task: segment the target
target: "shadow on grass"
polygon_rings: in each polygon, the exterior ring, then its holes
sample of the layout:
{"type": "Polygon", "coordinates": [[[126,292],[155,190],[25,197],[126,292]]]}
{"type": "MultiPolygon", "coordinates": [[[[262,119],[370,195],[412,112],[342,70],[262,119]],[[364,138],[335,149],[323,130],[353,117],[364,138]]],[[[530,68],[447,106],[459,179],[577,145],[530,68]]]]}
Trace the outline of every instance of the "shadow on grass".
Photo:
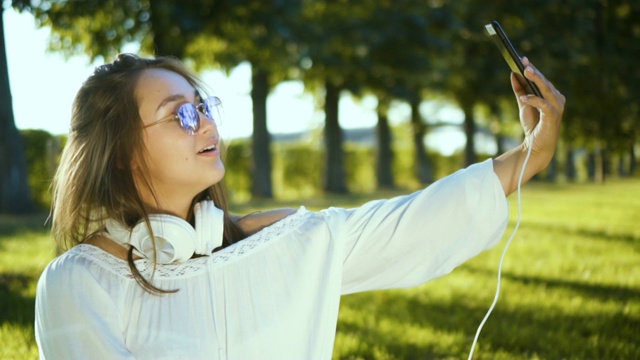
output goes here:
{"type": "Polygon", "coordinates": [[[45,223],[49,214],[43,213],[37,213],[39,214],[17,216],[11,215],[0,214],[0,242],[3,237],[11,237],[26,232],[36,232],[40,233],[49,232],[50,226],[45,223]]]}
{"type": "Polygon", "coordinates": [[[609,233],[603,230],[599,230],[580,228],[573,228],[569,226],[562,226],[562,225],[528,221],[523,223],[522,227],[544,229],[545,232],[552,232],[561,235],[575,235],[595,240],[612,241],[617,241],[637,246],[635,247],[640,250],[640,237],[636,235],[627,233],[609,233]]]}
{"type": "MultiPolygon", "coordinates": [[[[34,317],[35,297],[23,295],[25,290],[37,281],[37,275],[29,276],[31,275],[15,272],[0,272],[0,325],[7,323],[11,323],[23,326],[33,326],[34,317]]],[[[49,231],[48,226],[45,225],[45,221],[48,215],[44,213],[23,216],[16,216],[0,214],[0,250],[2,250],[4,241],[11,240],[29,233],[46,233],[49,231]]]]}
{"type": "Polygon", "coordinates": [[[0,325],[6,323],[12,323],[22,325],[33,325],[35,317],[34,313],[35,303],[35,298],[32,296],[23,296],[21,290],[27,287],[36,280],[32,277],[21,274],[7,273],[0,273],[0,302],[2,311],[0,311],[0,325]]]}
{"type": "MultiPolygon", "coordinates": [[[[622,286],[599,284],[590,283],[572,280],[552,279],[542,277],[534,276],[515,275],[504,271],[501,275],[502,280],[511,280],[526,285],[530,285],[543,287],[547,289],[564,289],[601,302],[608,301],[616,301],[625,302],[640,299],[640,289],[631,288],[622,286]]],[[[496,273],[489,270],[476,268],[465,264],[464,269],[476,274],[483,274],[489,277],[497,277],[496,273]]]]}
{"type": "Polygon", "coordinates": [[[395,358],[400,359],[436,359],[443,358],[451,355],[440,353],[435,349],[423,348],[405,341],[402,336],[390,336],[376,327],[366,327],[353,323],[344,321],[340,321],[338,325],[337,334],[356,336],[360,341],[358,346],[347,351],[343,351],[337,357],[335,353],[333,358],[344,359],[377,359],[376,353],[383,348],[385,353],[390,354],[395,358]]]}
{"type": "Polygon", "coordinates": [[[36,343],[34,327],[35,313],[35,298],[32,296],[25,296],[22,290],[35,280],[31,277],[20,274],[6,273],[0,273],[0,327],[3,331],[3,335],[2,343],[6,346],[0,352],[0,357],[10,359],[24,359],[37,358],[36,343]]]}
{"type": "MultiPolygon", "coordinates": [[[[640,358],[640,345],[637,341],[640,330],[640,319],[636,316],[626,315],[621,312],[610,315],[604,314],[600,315],[573,313],[563,313],[561,309],[550,307],[524,307],[505,309],[498,305],[482,330],[476,352],[476,358],[493,358],[498,353],[509,358],[572,359],[623,359],[640,358]]],[[[380,301],[381,295],[358,294],[344,299],[343,306],[349,307],[351,311],[375,314],[375,324],[364,326],[341,319],[338,328],[338,333],[359,338],[362,342],[358,353],[341,354],[341,358],[360,356],[374,359],[375,355],[370,349],[382,347],[398,358],[442,359],[447,358],[466,358],[477,329],[490,304],[483,305],[471,304],[468,299],[458,298],[451,301],[436,300],[413,293],[399,291],[385,297],[385,301],[380,301]],[[437,334],[466,335],[463,343],[445,346],[435,339],[422,348],[408,342],[402,331],[408,326],[428,329],[437,334]],[[392,335],[382,332],[375,325],[383,323],[392,324],[400,331],[392,335]]],[[[589,290],[587,285],[579,287],[583,293],[592,294],[610,290],[596,286],[589,290]]],[[[630,299],[636,295],[635,291],[616,295],[630,299]]],[[[562,286],[552,282],[548,286],[562,286]]],[[[571,284],[563,286],[573,289],[571,284]]]]}

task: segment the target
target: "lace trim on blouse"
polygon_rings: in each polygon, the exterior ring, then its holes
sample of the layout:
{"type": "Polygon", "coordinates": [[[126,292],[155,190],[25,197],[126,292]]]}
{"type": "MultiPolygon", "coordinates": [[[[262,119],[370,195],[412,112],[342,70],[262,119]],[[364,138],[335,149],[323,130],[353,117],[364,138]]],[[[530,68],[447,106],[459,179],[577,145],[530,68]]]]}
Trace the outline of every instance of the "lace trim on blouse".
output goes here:
{"type": "MultiPolygon", "coordinates": [[[[242,240],[216,252],[209,256],[193,258],[183,262],[168,264],[160,264],[156,265],[154,277],[168,279],[195,275],[213,267],[223,266],[255,251],[264,245],[275,241],[296,228],[301,224],[300,219],[309,213],[305,207],[300,207],[296,212],[242,240]]],[[[79,255],[88,259],[103,268],[123,277],[133,278],[127,261],[114,256],[95,246],[86,244],[78,244],[69,252],[75,252],[79,255]]],[[[146,277],[150,276],[153,270],[153,261],[145,259],[134,260],[137,269],[146,277]]]]}

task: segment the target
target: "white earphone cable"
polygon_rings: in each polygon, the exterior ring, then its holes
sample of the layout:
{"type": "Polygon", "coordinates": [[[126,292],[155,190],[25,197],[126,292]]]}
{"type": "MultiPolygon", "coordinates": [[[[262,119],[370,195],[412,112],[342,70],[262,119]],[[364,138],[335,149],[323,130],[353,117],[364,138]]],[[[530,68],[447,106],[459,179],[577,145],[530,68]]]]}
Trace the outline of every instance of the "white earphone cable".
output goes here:
{"type": "Polygon", "coordinates": [[[501,256],[498,269],[496,293],[493,302],[479,326],[475,335],[469,355],[468,360],[472,360],[473,354],[481,331],[485,323],[491,314],[498,301],[501,283],[501,276],[502,268],[506,253],[509,246],[515,236],[520,224],[522,215],[521,194],[521,186],[524,173],[534,144],[528,144],[528,149],[519,177],[517,187],[517,192],[518,212],[516,224],[505,246],[501,256]]]}

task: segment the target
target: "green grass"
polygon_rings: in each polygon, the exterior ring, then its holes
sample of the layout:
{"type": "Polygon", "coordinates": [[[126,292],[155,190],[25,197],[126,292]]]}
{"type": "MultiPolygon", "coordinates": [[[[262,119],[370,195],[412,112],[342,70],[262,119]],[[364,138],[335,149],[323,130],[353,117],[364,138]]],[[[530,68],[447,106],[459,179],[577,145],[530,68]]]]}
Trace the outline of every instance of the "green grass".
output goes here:
{"type": "MultiPolygon", "coordinates": [[[[502,289],[498,304],[482,330],[474,359],[640,359],[640,183],[636,181],[614,181],[604,185],[552,185],[532,184],[523,189],[523,218],[520,228],[507,253],[502,275],[502,289]]],[[[413,289],[358,294],[344,297],[334,355],[346,359],[405,359],[409,358],[452,359],[467,358],[477,328],[493,300],[495,293],[499,260],[517,217],[516,194],[510,198],[512,223],[500,245],[468,262],[447,276],[413,289]]]]}
{"type": "MultiPolygon", "coordinates": [[[[606,184],[557,185],[529,184],[523,190],[523,221],[505,259],[500,300],[481,333],[474,359],[640,359],[640,181],[611,180],[606,184]]],[[[493,300],[495,292],[498,263],[504,246],[516,219],[516,196],[511,197],[511,225],[500,245],[468,262],[448,275],[416,288],[403,290],[381,291],[350,295],[343,298],[334,353],[335,359],[466,359],[477,328],[493,300]]],[[[0,218],[0,359],[37,359],[33,335],[33,310],[36,282],[40,272],[54,254],[54,247],[42,224],[45,218],[0,218]]],[[[236,207],[242,213],[275,206],[296,206],[300,202],[313,209],[333,205],[353,206],[368,200],[360,196],[322,198],[285,204],[266,202],[236,207]]]]}
{"type": "Polygon", "coordinates": [[[29,217],[0,216],[0,359],[36,359],[38,354],[35,342],[33,325],[34,321],[35,289],[38,277],[46,265],[53,257],[55,253],[55,247],[44,226],[45,216],[38,215],[29,217]]]}

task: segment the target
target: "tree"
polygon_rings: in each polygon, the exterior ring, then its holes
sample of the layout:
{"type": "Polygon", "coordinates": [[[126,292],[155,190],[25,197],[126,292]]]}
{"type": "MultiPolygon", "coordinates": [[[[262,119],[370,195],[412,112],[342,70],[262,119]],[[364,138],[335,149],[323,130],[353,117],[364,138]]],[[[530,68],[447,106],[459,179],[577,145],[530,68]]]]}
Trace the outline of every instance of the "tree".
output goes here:
{"type": "Polygon", "coordinates": [[[417,180],[424,184],[430,183],[434,181],[434,171],[426,152],[426,148],[424,144],[424,138],[426,134],[426,125],[420,114],[420,108],[421,98],[418,90],[413,90],[409,95],[409,102],[411,110],[410,120],[413,136],[413,142],[415,150],[415,171],[417,180]]]}
{"type": "MultiPolygon", "coordinates": [[[[425,6],[425,2],[409,0],[394,2],[367,1],[354,3],[337,0],[333,1],[309,1],[303,12],[306,17],[306,31],[302,31],[303,53],[309,58],[312,65],[303,73],[306,85],[320,83],[315,79],[324,79],[326,90],[345,89],[358,96],[368,93],[376,96],[380,105],[378,131],[378,184],[384,187],[393,185],[391,170],[392,161],[391,136],[387,132],[385,106],[393,99],[401,99],[419,106],[422,89],[432,86],[438,72],[432,63],[434,48],[443,45],[442,38],[434,34],[438,26],[447,21],[446,15],[435,7],[425,6]]],[[[424,126],[414,126],[417,131],[417,168],[430,168],[422,140],[424,136],[424,126]]],[[[340,139],[339,128],[332,125],[338,123],[327,113],[325,136],[332,139],[340,139]]],[[[340,174],[339,161],[330,161],[327,167],[328,174],[340,174]]],[[[326,152],[339,160],[340,147],[332,146],[326,152]]],[[[419,172],[426,175],[426,182],[431,181],[430,170],[419,172]]],[[[330,185],[328,191],[335,191],[336,184],[330,185]]],[[[325,101],[326,106],[333,97],[327,97],[325,101]]],[[[420,116],[413,116],[414,120],[420,121],[420,116]]]]}
{"type": "Polygon", "coordinates": [[[28,186],[28,175],[23,140],[15,125],[9,79],[4,32],[3,7],[0,10],[0,213],[19,214],[33,212],[35,209],[28,186]]]}
{"type": "Polygon", "coordinates": [[[325,114],[324,138],[325,152],[324,191],[332,193],[347,193],[343,136],[339,120],[339,103],[341,92],[355,86],[359,63],[363,57],[361,41],[358,37],[358,24],[363,16],[362,4],[352,4],[342,0],[320,1],[307,1],[301,11],[301,25],[296,33],[296,38],[300,48],[302,71],[301,75],[306,87],[312,91],[324,87],[323,105],[325,114]]]}
{"type": "Polygon", "coordinates": [[[377,134],[377,164],[376,168],[377,172],[377,180],[378,188],[395,188],[395,183],[392,169],[393,157],[393,151],[391,145],[392,141],[390,128],[387,113],[389,109],[389,100],[384,98],[379,98],[377,110],[378,119],[376,132],[377,134]]]}
{"type": "Polygon", "coordinates": [[[203,33],[187,52],[187,56],[198,59],[203,63],[215,62],[227,69],[247,60],[252,66],[252,88],[251,95],[253,106],[253,127],[252,156],[253,160],[252,193],[253,197],[269,198],[273,197],[272,190],[271,141],[267,126],[267,97],[274,84],[289,77],[298,60],[297,46],[294,40],[295,28],[299,21],[300,2],[295,0],[274,0],[270,1],[250,0],[229,0],[216,5],[216,9],[226,12],[218,21],[208,21],[203,33]]]}
{"type": "Polygon", "coordinates": [[[346,184],[346,175],[344,167],[343,134],[339,122],[339,111],[340,87],[327,79],[325,86],[324,108],[325,114],[325,127],[324,131],[325,153],[325,171],[324,190],[331,193],[347,193],[348,191],[346,184]]]}
{"type": "MultiPolygon", "coordinates": [[[[605,168],[610,161],[605,158],[613,154],[629,153],[638,139],[638,127],[634,125],[638,117],[637,99],[640,94],[640,74],[636,71],[637,55],[640,51],[640,34],[637,29],[640,2],[627,0],[615,1],[605,0],[585,1],[572,0],[560,2],[549,1],[545,6],[532,2],[523,6],[545,10],[528,12],[525,20],[532,34],[531,45],[541,50],[539,54],[545,65],[546,74],[565,95],[567,102],[562,135],[569,160],[573,159],[572,154],[576,148],[585,148],[592,153],[589,157],[590,179],[604,178],[605,168]],[[549,12],[557,15],[548,16],[549,12]]],[[[576,168],[575,164],[566,167],[570,172],[576,168]]],[[[567,177],[572,178],[572,174],[568,172],[567,177]]]]}
{"type": "MultiPolygon", "coordinates": [[[[429,89],[433,91],[438,88],[438,79],[441,74],[442,64],[437,58],[437,54],[441,53],[448,43],[443,36],[442,29],[447,27],[450,17],[439,9],[437,5],[427,6],[421,1],[404,1],[400,2],[380,4],[376,9],[374,15],[367,24],[371,30],[377,32],[374,39],[370,44],[370,67],[363,78],[365,87],[377,96],[383,109],[393,98],[408,102],[411,107],[410,125],[414,133],[413,141],[415,149],[415,166],[417,179],[423,183],[433,182],[433,168],[427,155],[424,140],[427,129],[426,123],[421,118],[419,108],[424,90],[429,89]]],[[[389,137],[384,129],[388,128],[386,116],[380,116],[378,127],[379,131],[378,152],[379,182],[384,186],[392,183],[392,179],[385,178],[385,172],[391,169],[392,156],[389,137]]]]}
{"type": "Polygon", "coordinates": [[[447,67],[448,72],[443,85],[446,93],[450,94],[458,104],[465,116],[463,127],[467,140],[464,151],[464,167],[478,161],[475,149],[475,137],[477,126],[476,109],[479,104],[499,103],[505,96],[513,99],[510,87],[509,76],[509,70],[502,57],[485,33],[485,25],[494,19],[494,14],[501,14],[500,22],[517,48],[522,49],[520,42],[522,30],[522,25],[505,2],[499,1],[485,4],[481,4],[471,1],[449,1],[443,6],[453,13],[456,19],[452,22],[451,35],[453,45],[450,52],[442,55],[449,60],[447,67]]]}

